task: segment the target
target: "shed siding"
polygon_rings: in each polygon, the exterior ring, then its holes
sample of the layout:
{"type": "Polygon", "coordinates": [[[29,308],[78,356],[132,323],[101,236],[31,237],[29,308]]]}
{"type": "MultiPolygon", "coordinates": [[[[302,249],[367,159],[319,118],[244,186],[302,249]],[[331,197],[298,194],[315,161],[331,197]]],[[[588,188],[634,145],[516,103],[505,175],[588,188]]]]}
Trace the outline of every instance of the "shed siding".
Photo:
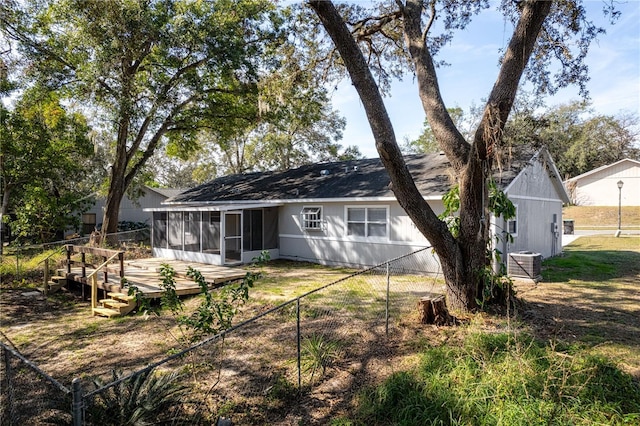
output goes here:
{"type": "MultiPolygon", "coordinates": [[[[535,198],[561,200],[552,180],[547,171],[546,166],[543,160],[539,160],[530,165],[519,174],[509,187],[508,191],[508,195],[513,197],[520,195],[535,198]]],[[[557,185],[561,185],[560,181],[557,185]]]]}
{"type": "MultiPolygon", "coordinates": [[[[139,198],[136,204],[126,196],[122,199],[119,212],[119,221],[141,222],[146,223],[150,226],[152,221],[152,212],[146,212],[142,209],[149,208],[156,208],[160,207],[162,202],[167,198],[153,191],[145,191],[145,195],[139,198]]],[[[87,213],[91,213],[96,214],[96,224],[102,223],[105,204],[105,199],[98,199],[92,207],[87,213]]]]}
{"type": "MultiPolygon", "coordinates": [[[[528,251],[541,254],[545,258],[559,254],[562,249],[562,210],[563,202],[556,186],[561,182],[554,182],[547,170],[548,165],[542,158],[525,168],[508,188],[507,195],[512,202],[517,206],[517,230],[513,243],[508,243],[505,239],[497,245],[504,254],[522,251],[528,251]]],[[[500,218],[495,221],[497,234],[503,234],[507,229],[507,222],[500,218]]]]}
{"type": "Polygon", "coordinates": [[[612,166],[574,181],[569,181],[567,186],[574,204],[588,206],[618,206],[619,202],[624,206],[640,206],[640,165],[627,161],[612,166]],[[617,181],[623,181],[624,185],[620,192],[617,186],[617,181]]]}
{"type": "MultiPolygon", "coordinates": [[[[513,239],[513,243],[509,243],[504,240],[498,247],[503,253],[510,253],[524,251],[539,253],[545,258],[560,254],[562,246],[562,201],[556,201],[524,199],[516,196],[510,196],[511,201],[517,205],[517,232],[513,239]]],[[[499,234],[507,228],[505,221],[501,218],[496,221],[499,234]]]]}

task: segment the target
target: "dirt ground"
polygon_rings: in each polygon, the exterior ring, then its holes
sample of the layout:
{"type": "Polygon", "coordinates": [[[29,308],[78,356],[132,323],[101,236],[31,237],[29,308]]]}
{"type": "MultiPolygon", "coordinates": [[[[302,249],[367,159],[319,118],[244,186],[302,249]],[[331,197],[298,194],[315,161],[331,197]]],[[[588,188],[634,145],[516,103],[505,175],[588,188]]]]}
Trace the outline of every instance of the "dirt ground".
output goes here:
{"type": "MultiPolygon", "coordinates": [[[[277,359],[290,359],[295,347],[292,310],[280,314],[268,316],[256,326],[225,340],[224,346],[198,355],[213,365],[219,353],[224,352],[225,363],[219,368],[205,367],[198,373],[197,380],[204,387],[227,380],[236,386],[228,389],[221,383],[213,394],[208,394],[206,402],[217,412],[233,414],[235,424],[272,424],[276,425],[327,424],[331,419],[349,412],[353,408],[356,393],[364,386],[377,383],[394,372],[407,368],[416,362],[418,349],[427,345],[439,345],[465,332],[466,327],[439,327],[418,325],[417,312],[397,317],[387,338],[383,329],[369,326],[356,313],[340,319],[333,314],[309,314],[307,334],[314,333],[313,327],[328,323],[334,333],[343,336],[340,360],[329,366],[320,381],[315,382],[301,398],[282,388],[278,377],[295,384],[294,365],[277,359]],[[252,372],[242,380],[233,375],[242,370],[252,372]]],[[[0,294],[0,337],[64,385],[69,385],[74,377],[79,377],[87,383],[92,376],[107,377],[113,368],[134,371],[163,358],[181,347],[180,332],[170,316],[130,316],[112,320],[90,316],[90,306],[74,292],[62,292],[47,299],[33,291],[17,288],[3,288],[0,294]]],[[[607,288],[581,288],[563,283],[517,283],[518,296],[523,300],[511,323],[522,324],[543,340],[559,339],[595,343],[598,351],[614,358],[624,369],[640,378],[640,293],[637,288],[639,276],[629,277],[613,291],[607,288]]],[[[292,295],[291,291],[284,291],[280,298],[258,286],[256,293],[264,292],[261,302],[248,305],[241,317],[246,318],[263,313],[292,295]]],[[[322,274],[317,267],[307,268],[283,269],[282,273],[316,285],[322,274]]],[[[504,331],[505,319],[479,314],[471,321],[483,329],[504,331]]],[[[327,283],[347,275],[347,271],[327,270],[325,279],[327,283]]],[[[268,272],[275,283],[277,268],[268,272]]],[[[302,383],[312,383],[306,375],[302,383]]]]}

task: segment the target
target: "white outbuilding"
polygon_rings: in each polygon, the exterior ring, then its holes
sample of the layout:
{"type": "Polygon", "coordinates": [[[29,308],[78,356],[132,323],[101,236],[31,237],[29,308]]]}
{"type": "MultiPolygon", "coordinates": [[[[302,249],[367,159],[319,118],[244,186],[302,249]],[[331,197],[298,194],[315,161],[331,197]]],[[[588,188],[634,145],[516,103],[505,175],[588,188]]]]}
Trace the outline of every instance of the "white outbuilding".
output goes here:
{"type": "Polygon", "coordinates": [[[625,159],[601,167],[564,181],[565,187],[571,199],[572,204],[584,206],[640,206],[640,161],[629,159],[625,159]]]}

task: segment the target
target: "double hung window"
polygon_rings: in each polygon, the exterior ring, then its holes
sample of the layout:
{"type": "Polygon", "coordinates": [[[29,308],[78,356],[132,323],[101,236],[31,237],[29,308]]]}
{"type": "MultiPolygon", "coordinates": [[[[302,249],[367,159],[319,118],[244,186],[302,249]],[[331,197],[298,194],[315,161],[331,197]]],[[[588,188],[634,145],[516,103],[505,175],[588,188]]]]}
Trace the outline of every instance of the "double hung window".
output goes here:
{"type": "Polygon", "coordinates": [[[388,211],[386,207],[347,207],[347,235],[358,237],[376,237],[380,238],[388,236],[388,211]]]}

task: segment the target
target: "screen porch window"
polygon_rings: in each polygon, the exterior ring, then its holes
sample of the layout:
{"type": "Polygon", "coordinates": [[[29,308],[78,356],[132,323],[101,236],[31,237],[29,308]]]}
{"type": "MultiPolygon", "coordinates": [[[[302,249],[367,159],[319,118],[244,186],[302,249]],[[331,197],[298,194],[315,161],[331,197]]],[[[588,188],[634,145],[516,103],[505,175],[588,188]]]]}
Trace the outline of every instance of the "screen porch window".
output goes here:
{"type": "Polygon", "coordinates": [[[387,237],[387,207],[347,207],[347,235],[359,237],[387,237]]]}
{"type": "Polygon", "coordinates": [[[304,207],[300,213],[302,229],[309,230],[322,230],[322,208],[318,206],[313,207],[304,207]]]}

